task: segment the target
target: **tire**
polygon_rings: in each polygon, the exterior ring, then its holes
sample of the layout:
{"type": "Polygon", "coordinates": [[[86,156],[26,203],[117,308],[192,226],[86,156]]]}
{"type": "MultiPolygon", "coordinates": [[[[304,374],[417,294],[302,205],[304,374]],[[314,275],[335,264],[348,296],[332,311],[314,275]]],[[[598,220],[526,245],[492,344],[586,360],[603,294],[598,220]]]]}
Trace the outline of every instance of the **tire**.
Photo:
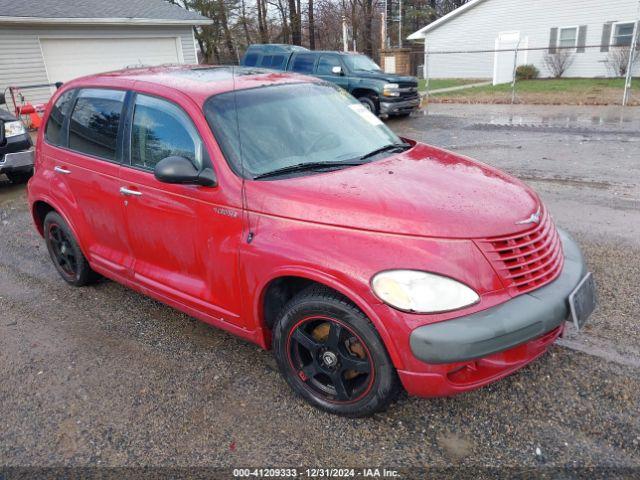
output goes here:
{"type": "Polygon", "coordinates": [[[12,184],[17,184],[26,183],[33,174],[33,170],[17,172],[5,172],[5,174],[12,184]]]}
{"type": "Polygon", "coordinates": [[[358,97],[358,101],[370,111],[374,114],[377,115],[379,114],[378,108],[376,102],[370,97],[366,96],[358,97]]]}
{"type": "Polygon", "coordinates": [[[274,352],[280,371],[293,390],[313,406],[334,414],[352,417],[368,416],[384,409],[395,399],[401,388],[397,373],[375,328],[366,316],[354,305],[341,295],[320,285],[309,287],[298,294],[284,307],[274,328],[273,342],[274,352]]]}
{"type": "Polygon", "coordinates": [[[70,228],[61,216],[56,212],[52,211],[46,215],[43,228],[46,245],[51,258],[57,271],[64,280],[71,285],[79,287],[92,283],[98,279],[99,275],[91,269],[88,262],[82,252],[70,228]]]}

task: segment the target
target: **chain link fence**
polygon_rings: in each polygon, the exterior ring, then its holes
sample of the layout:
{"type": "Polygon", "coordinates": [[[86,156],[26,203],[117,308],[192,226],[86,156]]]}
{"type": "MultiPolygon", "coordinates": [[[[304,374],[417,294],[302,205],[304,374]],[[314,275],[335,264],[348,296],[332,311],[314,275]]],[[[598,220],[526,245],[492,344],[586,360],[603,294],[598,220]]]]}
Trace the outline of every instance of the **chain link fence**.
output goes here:
{"type": "Polygon", "coordinates": [[[412,73],[421,79],[420,88],[430,102],[483,103],[565,104],[570,105],[617,105],[640,106],[640,49],[633,46],[587,45],[567,47],[531,46],[517,39],[504,38],[496,41],[496,49],[438,50],[426,48],[423,52],[412,51],[411,56],[412,73]]]}

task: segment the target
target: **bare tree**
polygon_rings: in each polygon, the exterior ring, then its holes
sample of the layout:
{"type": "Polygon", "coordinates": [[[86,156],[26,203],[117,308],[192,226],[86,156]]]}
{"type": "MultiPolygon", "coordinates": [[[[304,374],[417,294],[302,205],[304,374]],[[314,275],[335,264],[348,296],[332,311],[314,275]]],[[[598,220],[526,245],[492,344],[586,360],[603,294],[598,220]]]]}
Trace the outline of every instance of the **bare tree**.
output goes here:
{"type": "Polygon", "coordinates": [[[315,30],[314,7],[314,0],[308,0],[308,22],[309,44],[309,48],[313,50],[315,47],[315,30]]]}
{"type": "Polygon", "coordinates": [[[567,49],[560,49],[553,53],[545,53],[543,60],[544,60],[545,65],[555,78],[560,78],[572,64],[574,59],[573,52],[567,49]]]}
{"type": "MultiPolygon", "coordinates": [[[[631,53],[631,47],[612,47],[607,56],[605,62],[607,68],[611,71],[614,76],[620,76],[622,77],[626,76],[629,63],[629,57],[631,53]]],[[[633,72],[633,67],[640,57],[640,51],[636,47],[632,61],[632,70],[633,72]]]]}

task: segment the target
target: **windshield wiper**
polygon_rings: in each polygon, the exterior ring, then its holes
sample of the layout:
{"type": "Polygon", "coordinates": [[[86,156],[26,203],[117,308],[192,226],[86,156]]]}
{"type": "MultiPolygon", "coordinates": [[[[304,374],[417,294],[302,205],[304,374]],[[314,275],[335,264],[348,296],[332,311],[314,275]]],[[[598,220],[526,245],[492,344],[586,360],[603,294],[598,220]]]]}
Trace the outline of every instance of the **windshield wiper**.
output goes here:
{"type": "Polygon", "coordinates": [[[253,177],[254,180],[264,178],[290,173],[300,172],[326,168],[363,165],[363,161],[348,160],[350,161],[329,162],[331,161],[321,162],[314,162],[300,163],[284,167],[267,172],[259,174],[253,177]]]}
{"type": "Polygon", "coordinates": [[[411,148],[411,145],[407,143],[392,143],[394,144],[389,144],[374,150],[358,158],[361,160],[364,160],[379,154],[382,153],[395,150],[401,150],[403,151],[407,149],[411,148]]]}

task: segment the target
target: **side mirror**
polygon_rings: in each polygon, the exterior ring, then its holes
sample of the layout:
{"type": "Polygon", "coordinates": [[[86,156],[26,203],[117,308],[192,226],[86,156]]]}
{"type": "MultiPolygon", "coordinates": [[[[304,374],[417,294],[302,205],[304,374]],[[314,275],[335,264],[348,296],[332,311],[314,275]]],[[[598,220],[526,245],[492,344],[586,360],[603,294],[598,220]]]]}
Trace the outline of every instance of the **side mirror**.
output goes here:
{"type": "Polygon", "coordinates": [[[332,73],[336,75],[342,75],[342,68],[339,66],[333,66],[332,69],[332,73]]]}
{"type": "Polygon", "coordinates": [[[197,170],[191,161],[183,157],[175,156],[170,156],[157,163],[154,169],[154,175],[159,182],[175,184],[189,184],[207,186],[217,186],[217,180],[214,171],[210,168],[206,168],[201,171],[197,170]]]}
{"type": "Polygon", "coordinates": [[[0,105],[2,105],[6,103],[6,101],[4,93],[0,93],[0,105]]]}

